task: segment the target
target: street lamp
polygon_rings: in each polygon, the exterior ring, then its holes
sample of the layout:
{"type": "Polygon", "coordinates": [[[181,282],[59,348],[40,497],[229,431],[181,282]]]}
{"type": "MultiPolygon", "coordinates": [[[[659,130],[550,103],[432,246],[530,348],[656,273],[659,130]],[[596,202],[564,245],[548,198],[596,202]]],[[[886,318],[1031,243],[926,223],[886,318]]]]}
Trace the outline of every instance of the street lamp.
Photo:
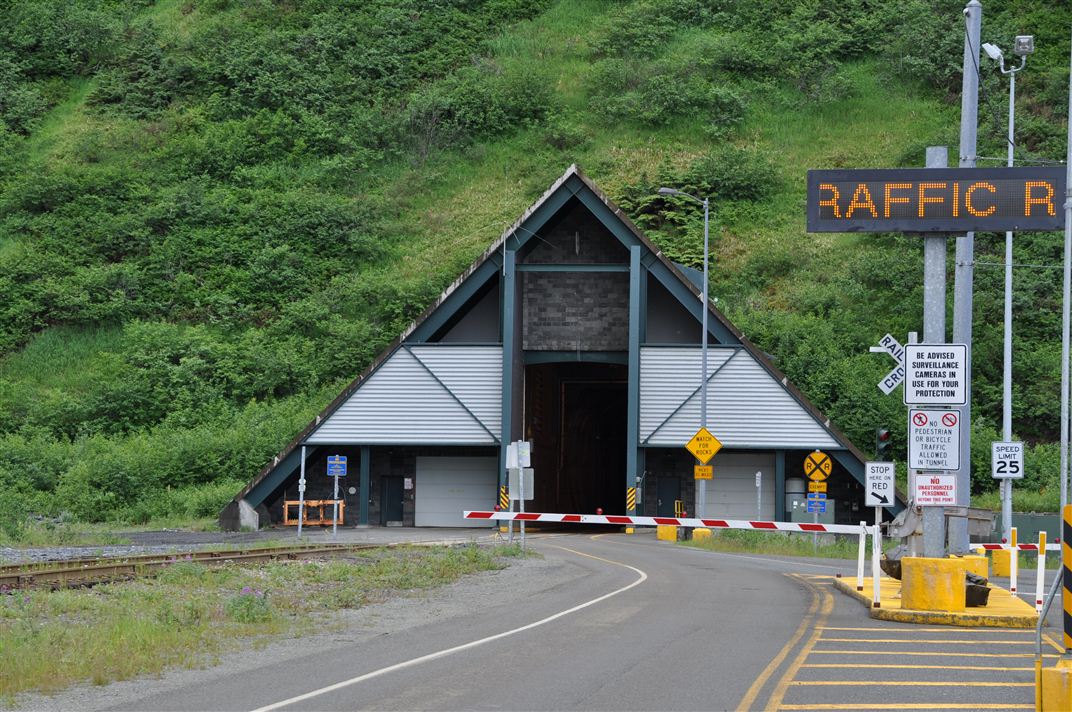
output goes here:
{"type": "MultiPolygon", "coordinates": [[[[1005,442],[1012,441],[1012,324],[1013,232],[1007,230],[1005,245],[1004,320],[1003,369],[1003,404],[1002,437],[1005,442]]],[[[999,62],[1000,72],[1010,76],[1007,147],[1007,166],[1012,167],[1014,163],[1015,93],[1015,74],[1026,66],[1027,55],[1034,52],[1033,35],[1015,36],[1013,54],[1021,58],[1019,66],[1006,68],[1002,49],[991,43],[982,43],[982,48],[990,59],[999,62]]],[[[1002,527],[1005,538],[1009,536],[1012,514],[1012,481],[1006,478],[1002,480],[1002,527]]]]}
{"type": "MultiPolygon", "coordinates": [[[[702,278],[701,308],[702,312],[701,368],[700,411],[701,428],[707,428],[707,371],[708,361],[707,357],[708,343],[708,273],[709,217],[709,198],[702,199],[688,193],[670,187],[660,187],[657,192],[661,195],[684,197],[702,205],[704,210],[703,280],[702,278]]],[[[706,480],[700,478],[697,482],[695,514],[699,518],[705,518],[706,480]]]]}

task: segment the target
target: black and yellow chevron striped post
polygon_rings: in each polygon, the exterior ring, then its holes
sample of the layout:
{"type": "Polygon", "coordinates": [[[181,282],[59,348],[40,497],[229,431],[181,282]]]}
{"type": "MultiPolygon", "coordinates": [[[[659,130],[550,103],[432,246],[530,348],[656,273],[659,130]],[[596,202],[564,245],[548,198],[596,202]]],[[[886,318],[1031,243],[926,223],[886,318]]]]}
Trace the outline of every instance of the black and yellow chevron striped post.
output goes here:
{"type": "MultiPolygon", "coordinates": [[[[626,498],[626,502],[627,516],[636,516],[637,487],[627,487],[626,498]]],[[[635,530],[631,525],[625,528],[625,534],[633,534],[635,530]]]]}
{"type": "Polygon", "coordinates": [[[1072,652],[1072,544],[1072,505],[1066,505],[1063,510],[1062,540],[1062,578],[1063,584],[1062,598],[1063,608],[1063,642],[1066,656],[1072,652]]]}
{"type": "MultiPolygon", "coordinates": [[[[510,504],[507,485],[500,485],[499,490],[499,507],[501,511],[510,511],[510,504]]],[[[511,521],[508,526],[505,524],[500,523],[499,529],[500,533],[506,533],[508,530],[512,538],[513,530],[513,524],[511,521]]]]}
{"type": "Polygon", "coordinates": [[[1072,545],[1072,505],[1065,505],[1062,512],[1063,518],[1061,542],[1062,546],[1062,565],[1063,643],[1066,652],[1058,660],[1054,667],[1041,669],[1041,656],[1036,661],[1036,710],[1072,710],[1072,545]]]}

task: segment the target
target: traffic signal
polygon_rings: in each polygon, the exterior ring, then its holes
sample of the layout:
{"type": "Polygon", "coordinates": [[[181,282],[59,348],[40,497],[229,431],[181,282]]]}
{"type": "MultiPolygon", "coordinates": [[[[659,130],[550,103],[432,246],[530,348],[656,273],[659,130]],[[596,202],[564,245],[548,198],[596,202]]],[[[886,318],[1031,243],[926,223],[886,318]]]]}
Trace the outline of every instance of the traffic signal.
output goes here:
{"type": "Polygon", "coordinates": [[[888,461],[891,459],[890,450],[892,444],[891,439],[891,433],[889,429],[884,427],[876,428],[875,445],[876,461],[888,461]]]}

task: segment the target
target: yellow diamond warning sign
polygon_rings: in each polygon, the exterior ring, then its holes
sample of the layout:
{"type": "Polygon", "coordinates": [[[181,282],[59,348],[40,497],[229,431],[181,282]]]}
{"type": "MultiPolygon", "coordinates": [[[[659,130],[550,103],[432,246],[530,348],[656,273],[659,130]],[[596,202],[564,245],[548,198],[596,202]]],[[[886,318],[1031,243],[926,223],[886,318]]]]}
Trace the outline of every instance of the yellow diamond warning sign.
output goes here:
{"type": "Polygon", "coordinates": [[[722,445],[720,441],[711,433],[706,428],[701,427],[688,443],[684,446],[697,460],[706,465],[717,452],[721,449],[722,445]]]}

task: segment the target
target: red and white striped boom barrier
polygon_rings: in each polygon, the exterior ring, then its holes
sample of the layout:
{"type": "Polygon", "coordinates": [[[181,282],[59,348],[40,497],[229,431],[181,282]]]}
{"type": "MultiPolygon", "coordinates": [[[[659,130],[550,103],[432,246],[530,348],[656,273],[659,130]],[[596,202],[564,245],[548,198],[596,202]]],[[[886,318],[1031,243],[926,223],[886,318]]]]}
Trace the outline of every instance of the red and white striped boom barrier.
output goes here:
{"type": "Polygon", "coordinates": [[[880,607],[880,573],[881,531],[877,525],[869,527],[865,522],[855,525],[786,522],[673,517],[656,517],[594,514],[574,514],[492,511],[466,511],[462,512],[465,519],[476,520],[618,525],[623,526],[670,526],[695,528],[740,529],[744,530],[846,534],[859,537],[857,590],[863,590],[865,539],[869,534],[872,538],[872,551],[873,607],[880,607]]]}
{"type": "Polygon", "coordinates": [[[590,514],[573,514],[491,511],[464,511],[464,519],[476,520],[515,521],[555,523],[598,524],[625,526],[672,526],[698,528],[736,529],[860,535],[861,525],[847,525],[769,521],[731,520],[703,518],[658,517],[590,514]]]}

